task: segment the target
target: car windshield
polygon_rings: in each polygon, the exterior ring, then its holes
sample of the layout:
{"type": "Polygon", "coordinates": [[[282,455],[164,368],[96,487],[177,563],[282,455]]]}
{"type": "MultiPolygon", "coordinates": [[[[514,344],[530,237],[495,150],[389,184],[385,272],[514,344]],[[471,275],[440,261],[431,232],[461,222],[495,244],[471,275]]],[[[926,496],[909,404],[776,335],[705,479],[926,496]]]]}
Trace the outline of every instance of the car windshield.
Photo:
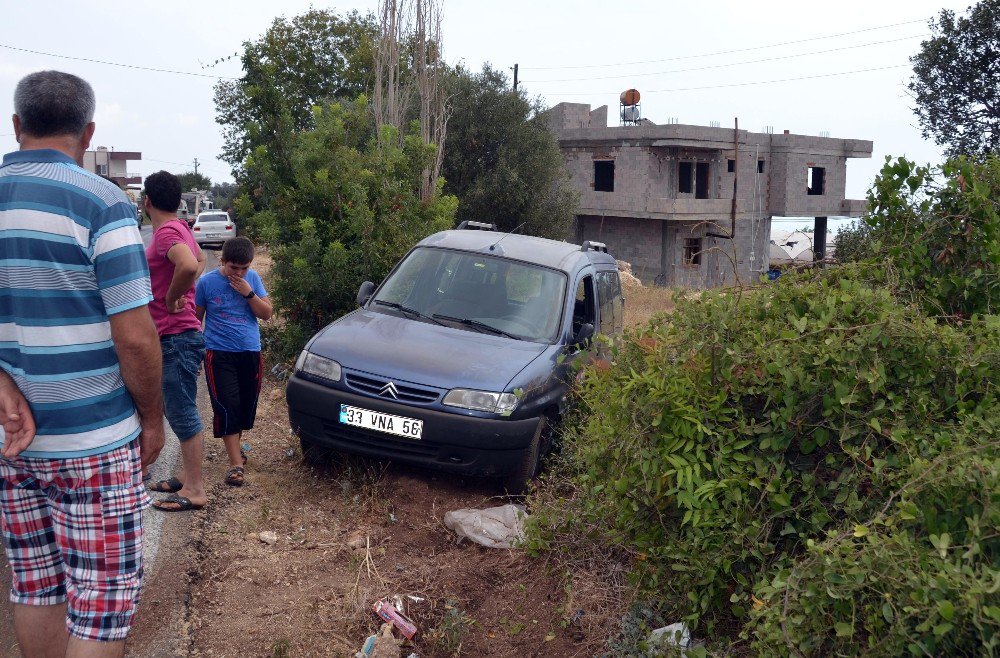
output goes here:
{"type": "Polygon", "coordinates": [[[552,342],[556,340],[562,312],[566,278],[562,273],[542,267],[478,254],[425,247],[414,249],[384,283],[373,301],[388,309],[396,305],[443,323],[485,333],[510,336],[535,342],[552,342]]]}

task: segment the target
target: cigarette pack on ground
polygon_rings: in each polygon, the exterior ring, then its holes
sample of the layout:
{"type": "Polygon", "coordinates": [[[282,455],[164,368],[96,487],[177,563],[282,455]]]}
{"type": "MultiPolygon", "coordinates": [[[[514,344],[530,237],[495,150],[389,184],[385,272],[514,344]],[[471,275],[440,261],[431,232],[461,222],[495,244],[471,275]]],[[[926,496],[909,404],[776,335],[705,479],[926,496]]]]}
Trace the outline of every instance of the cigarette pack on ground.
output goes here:
{"type": "Polygon", "coordinates": [[[417,631],[416,625],[399,611],[397,610],[393,604],[386,600],[377,600],[373,606],[373,611],[382,619],[386,622],[393,624],[408,639],[412,639],[415,635],[417,631]]]}

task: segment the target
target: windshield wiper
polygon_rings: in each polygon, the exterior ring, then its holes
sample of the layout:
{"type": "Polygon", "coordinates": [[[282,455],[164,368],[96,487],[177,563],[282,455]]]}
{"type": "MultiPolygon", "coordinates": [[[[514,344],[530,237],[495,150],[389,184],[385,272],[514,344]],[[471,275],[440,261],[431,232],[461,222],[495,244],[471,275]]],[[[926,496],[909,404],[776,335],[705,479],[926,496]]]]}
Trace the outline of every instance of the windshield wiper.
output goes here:
{"type": "Polygon", "coordinates": [[[431,320],[440,325],[444,326],[445,325],[434,317],[426,315],[418,310],[403,305],[395,302],[380,300],[377,299],[373,301],[375,304],[387,306],[398,310],[406,314],[417,317],[431,320]]]}
{"type": "Polygon", "coordinates": [[[434,314],[433,318],[443,319],[465,325],[474,327],[480,330],[500,335],[517,340],[522,340],[522,337],[510,333],[483,322],[467,318],[461,318],[438,314],[434,314]]]}

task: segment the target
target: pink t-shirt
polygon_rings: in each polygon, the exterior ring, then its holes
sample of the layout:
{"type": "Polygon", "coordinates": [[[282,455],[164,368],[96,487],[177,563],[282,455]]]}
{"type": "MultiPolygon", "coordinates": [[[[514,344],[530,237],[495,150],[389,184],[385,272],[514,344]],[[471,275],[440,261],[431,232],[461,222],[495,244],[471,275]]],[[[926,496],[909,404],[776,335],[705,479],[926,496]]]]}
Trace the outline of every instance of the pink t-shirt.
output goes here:
{"type": "Polygon", "coordinates": [[[160,337],[180,333],[189,329],[201,329],[201,324],[196,317],[194,303],[195,291],[194,285],[183,295],[186,301],[184,311],[180,313],[168,313],[166,307],[166,296],[176,268],[167,256],[167,252],[177,244],[185,244],[197,259],[200,251],[187,224],[181,220],[170,220],[154,230],[153,236],[145,251],[150,273],[151,288],[154,299],[148,306],[160,337]]]}

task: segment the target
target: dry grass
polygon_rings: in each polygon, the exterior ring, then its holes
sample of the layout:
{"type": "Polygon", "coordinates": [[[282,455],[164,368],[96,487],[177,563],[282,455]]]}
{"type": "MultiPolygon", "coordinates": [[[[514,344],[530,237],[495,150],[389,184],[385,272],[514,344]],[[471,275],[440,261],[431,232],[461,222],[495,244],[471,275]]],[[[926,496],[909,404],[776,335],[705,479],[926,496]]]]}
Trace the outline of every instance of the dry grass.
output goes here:
{"type": "Polygon", "coordinates": [[[649,286],[626,286],[624,290],[625,302],[625,328],[631,328],[648,323],[656,315],[662,313],[669,313],[673,311],[675,305],[673,299],[676,290],[672,288],[649,286]]]}

